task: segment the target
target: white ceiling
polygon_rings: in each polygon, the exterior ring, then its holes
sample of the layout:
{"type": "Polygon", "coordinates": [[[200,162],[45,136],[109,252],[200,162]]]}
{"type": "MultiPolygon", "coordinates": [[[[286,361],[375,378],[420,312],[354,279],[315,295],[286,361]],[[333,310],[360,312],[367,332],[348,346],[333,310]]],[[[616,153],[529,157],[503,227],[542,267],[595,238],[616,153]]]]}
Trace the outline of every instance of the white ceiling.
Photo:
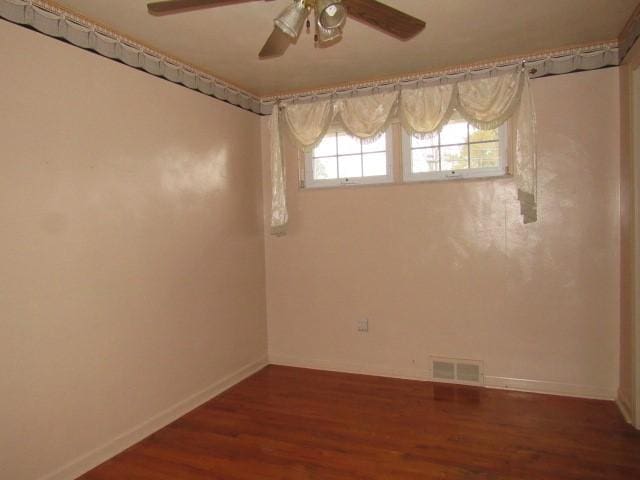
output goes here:
{"type": "Polygon", "coordinates": [[[353,20],[347,22],[342,41],[328,48],[314,48],[312,34],[303,33],[295,45],[290,46],[285,55],[276,59],[259,60],[257,55],[273,28],[272,20],[292,0],[257,1],[159,17],[148,15],[145,0],[55,0],[56,4],[141,43],[201,69],[260,96],[394,76],[415,72],[427,71],[501,57],[615,39],[638,4],[638,0],[381,0],[386,4],[422,19],[427,23],[426,29],[413,39],[402,42],[353,20]]]}

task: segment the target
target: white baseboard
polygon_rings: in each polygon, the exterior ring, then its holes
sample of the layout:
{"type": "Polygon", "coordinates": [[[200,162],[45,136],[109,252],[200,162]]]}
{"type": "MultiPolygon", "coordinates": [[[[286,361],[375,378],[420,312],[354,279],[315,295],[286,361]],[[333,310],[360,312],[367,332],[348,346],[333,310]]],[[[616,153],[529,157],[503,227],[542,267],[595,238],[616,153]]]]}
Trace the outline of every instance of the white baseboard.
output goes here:
{"type": "Polygon", "coordinates": [[[269,364],[328,371],[368,375],[383,377],[427,381],[431,380],[429,373],[424,371],[424,369],[409,369],[403,370],[391,369],[378,365],[345,363],[314,359],[302,359],[294,357],[275,355],[269,355],[269,364]]]}
{"type": "Polygon", "coordinates": [[[246,365],[202,390],[173,405],[140,424],[121,434],[103,445],[83,454],[55,471],[43,476],[39,480],[72,480],[104,462],[155,432],[214,397],[258,371],[267,365],[266,356],[246,365]]]}
{"type": "Polygon", "coordinates": [[[485,376],[485,386],[489,388],[520,391],[524,392],[537,393],[580,398],[607,400],[613,401],[616,397],[615,392],[604,388],[586,385],[547,381],[493,376],[485,376]]]}
{"type": "Polygon", "coordinates": [[[624,418],[629,424],[633,425],[633,416],[632,412],[631,403],[629,399],[619,390],[616,399],[616,403],[624,418]]]}
{"type": "MultiPolygon", "coordinates": [[[[593,399],[612,400],[616,397],[615,392],[600,387],[554,382],[492,376],[485,375],[485,387],[498,389],[515,390],[519,391],[593,399]]],[[[364,365],[352,364],[313,359],[306,359],[277,355],[269,355],[269,364],[351,373],[415,380],[431,381],[429,372],[422,369],[412,369],[400,370],[372,365],[364,365]]]]}

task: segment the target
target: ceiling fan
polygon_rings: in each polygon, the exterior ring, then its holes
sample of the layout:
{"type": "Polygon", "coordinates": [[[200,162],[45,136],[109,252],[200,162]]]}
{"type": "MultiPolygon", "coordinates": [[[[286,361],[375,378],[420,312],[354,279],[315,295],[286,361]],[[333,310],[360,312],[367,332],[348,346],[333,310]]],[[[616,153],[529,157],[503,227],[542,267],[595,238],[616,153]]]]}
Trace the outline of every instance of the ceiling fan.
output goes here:
{"type": "MultiPolygon", "coordinates": [[[[406,40],[418,34],[425,26],[425,22],[375,0],[293,0],[274,21],[274,29],[259,54],[259,58],[269,58],[282,55],[293,41],[298,38],[305,23],[310,27],[309,16],[313,10],[315,18],[315,41],[322,46],[330,45],[339,39],[348,16],[401,40],[406,40]]],[[[242,3],[260,0],[165,0],[148,3],[148,12],[153,15],[164,15],[199,9],[242,3]]]]}

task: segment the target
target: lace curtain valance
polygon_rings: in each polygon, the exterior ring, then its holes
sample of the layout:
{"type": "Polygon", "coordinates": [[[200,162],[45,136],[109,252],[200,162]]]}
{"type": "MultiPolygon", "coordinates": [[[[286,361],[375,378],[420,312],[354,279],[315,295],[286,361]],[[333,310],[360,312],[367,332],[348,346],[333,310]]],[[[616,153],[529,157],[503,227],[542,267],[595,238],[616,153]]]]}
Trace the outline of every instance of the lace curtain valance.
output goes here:
{"type": "Polygon", "coordinates": [[[456,83],[418,88],[405,88],[398,91],[334,100],[330,98],[302,104],[288,104],[274,110],[271,121],[272,232],[279,235],[285,232],[288,218],[286,204],[284,166],[281,145],[281,124],[296,147],[309,152],[320,143],[333,121],[339,121],[350,135],[365,140],[374,139],[385,131],[393,118],[397,115],[405,131],[413,135],[423,135],[438,131],[446,124],[455,110],[467,121],[478,129],[486,130],[494,129],[512,118],[515,132],[514,158],[512,164],[513,174],[516,182],[524,223],[536,222],[536,179],[535,116],[528,75],[522,68],[514,72],[481,79],[464,81],[456,83]]]}

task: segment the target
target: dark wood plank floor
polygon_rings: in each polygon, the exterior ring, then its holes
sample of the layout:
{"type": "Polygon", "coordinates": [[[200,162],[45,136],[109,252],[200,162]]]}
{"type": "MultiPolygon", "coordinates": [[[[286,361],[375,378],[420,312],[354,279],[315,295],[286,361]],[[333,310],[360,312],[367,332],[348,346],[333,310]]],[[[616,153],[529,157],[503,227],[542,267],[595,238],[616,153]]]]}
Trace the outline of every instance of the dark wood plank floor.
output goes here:
{"type": "Polygon", "coordinates": [[[640,480],[640,434],[625,423],[612,402],[577,399],[299,369],[270,366],[83,476],[84,480],[127,479],[189,480],[200,479],[248,480],[429,479],[472,480],[536,480],[575,479],[640,480]]]}

